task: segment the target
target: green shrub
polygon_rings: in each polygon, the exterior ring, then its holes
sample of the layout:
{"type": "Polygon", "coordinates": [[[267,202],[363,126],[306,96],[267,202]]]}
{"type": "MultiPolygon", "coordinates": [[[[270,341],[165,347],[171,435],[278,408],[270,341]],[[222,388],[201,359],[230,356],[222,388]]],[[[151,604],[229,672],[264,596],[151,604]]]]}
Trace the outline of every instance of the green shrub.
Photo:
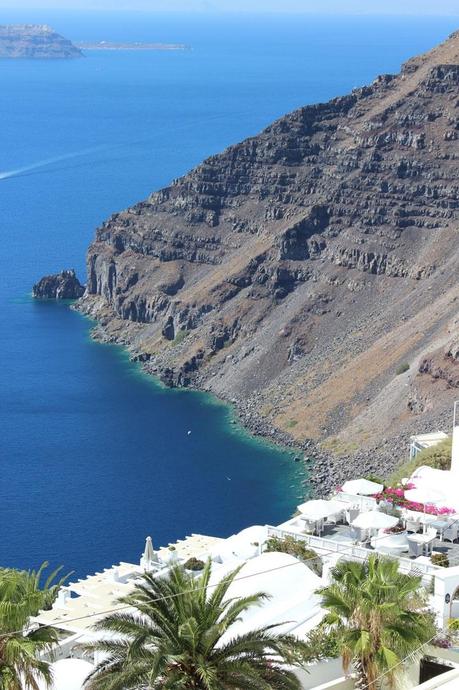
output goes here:
{"type": "Polygon", "coordinates": [[[436,469],[449,470],[451,466],[451,457],[452,439],[448,438],[436,445],[425,449],[418,453],[415,458],[403,463],[391,476],[389,482],[392,486],[399,482],[405,477],[410,477],[417,468],[423,466],[428,466],[436,469]]]}
{"type": "Polygon", "coordinates": [[[325,659],[334,659],[340,657],[340,649],[336,631],[327,629],[323,623],[312,629],[307,636],[305,642],[307,646],[307,651],[303,661],[307,663],[321,661],[325,659]]]}
{"type": "Polygon", "coordinates": [[[180,329],[177,333],[173,341],[172,340],[173,345],[178,345],[182,343],[188,335],[187,331],[180,329]]]}
{"type": "Polygon", "coordinates": [[[194,571],[201,571],[205,567],[205,563],[201,560],[198,559],[194,557],[190,557],[184,564],[184,568],[187,570],[194,571]]]}
{"type": "Polygon", "coordinates": [[[433,553],[431,557],[431,563],[438,566],[448,568],[449,566],[449,560],[446,554],[444,553],[433,553]]]}
{"type": "Polygon", "coordinates": [[[409,370],[410,366],[409,364],[405,362],[398,367],[396,371],[396,375],[400,375],[404,373],[409,370]]]}
{"type": "Polygon", "coordinates": [[[283,538],[273,537],[269,538],[266,543],[265,551],[272,552],[281,552],[294,556],[300,560],[306,562],[305,564],[318,575],[322,575],[322,561],[316,552],[308,547],[303,541],[297,540],[291,536],[287,536],[283,538]]]}
{"type": "Polygon", "coordinates": [[[365,479],[366,479],[373,482],[384,485],[385,484],[385,480],[381,477],[377,475],[371,474],[367,475],[366,474],[365,479]]]}
{"type": "Polygon", "coordinates": [[[298,421],[293,419],[290,419],[287,423],[287,428],[294,428],[298,423],[298,421]]]}

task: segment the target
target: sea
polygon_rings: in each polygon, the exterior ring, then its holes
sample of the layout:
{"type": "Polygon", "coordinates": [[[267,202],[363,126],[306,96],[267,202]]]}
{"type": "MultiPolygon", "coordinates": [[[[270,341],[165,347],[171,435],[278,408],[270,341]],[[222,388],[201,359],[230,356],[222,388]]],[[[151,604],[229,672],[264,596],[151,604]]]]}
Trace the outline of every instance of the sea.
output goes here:
{"type": "Polygon", "coordinates": [[[48,23],[73,41],[140,41],[188,44],[190,50],[174,52],[88,52],[84,59],[72,61],[0,60],[0,547],[0,566],[32,568],[46,560],[82,576],[121,561],[138,561],[148,534],[159,547],[193,532],[225,537],[251,524],[276,524],[288,518],[308,489],[306,469],[291,452],[251,437],[236,423],[232,409],[203,393],[165,389],[144,374],[120,347],[94,343],[89,335],[93,324],[63,303],[33,301],[30,288],[40,276],[72,267],[85,278],[85,253],[97,226],[112,213],[139,200],[189,170],[202,159],[258,131],[283,114],[305,104],[327,100],[373,80],[380,73],[396,72],[404,60],[433,46],[457,28],[457,18],[222,15],[203,12],[195,15],[10,10],[0,12],[0,23],[21,22],[48,23]]]}

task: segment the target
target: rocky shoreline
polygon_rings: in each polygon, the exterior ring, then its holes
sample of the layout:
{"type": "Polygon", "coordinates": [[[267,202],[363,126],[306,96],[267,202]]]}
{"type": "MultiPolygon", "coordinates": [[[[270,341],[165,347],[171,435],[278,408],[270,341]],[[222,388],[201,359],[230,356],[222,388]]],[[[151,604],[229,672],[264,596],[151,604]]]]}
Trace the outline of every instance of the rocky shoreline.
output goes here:
{"type": "MultiPolygon", "coordinates": [[[[403,459],[408,459],[409,439],[406,434],[399,434],[390,438],[384,438],[380,443],[353,453],[337,454],[324,450],[320,444],[311,439],[299,442],[287,433],[274,427],[269,421],[256,412],[256,401],[237,398],[227,398],[219,394],[218,398],[232,407],[238,422],[251,435],[292,451],[292,461],[302,462],[307,473],[305,496],[326,497],[347,480],[362,476],[377,475],[387,479],[403,459]]],[[[91,331],[91,337],[97,342],[121,345],[130,353],[131,361],[138,362],[144,372],[165,384],[160,372],[149,359],[124,342],[108,334],[101,323],[97,323],[91,331]]],[[[448,430],[451,425],[450,413],[440,413],[432,417],[427,429],[421,420],[414,424],[410,434],[422,433],[439,430],[448,430]]],[[[196,378],[190,389],[213,394],[203,382],[196,378]]],[[[78,302],[71,306],[76,310],[85,313],[78,302]]]]}

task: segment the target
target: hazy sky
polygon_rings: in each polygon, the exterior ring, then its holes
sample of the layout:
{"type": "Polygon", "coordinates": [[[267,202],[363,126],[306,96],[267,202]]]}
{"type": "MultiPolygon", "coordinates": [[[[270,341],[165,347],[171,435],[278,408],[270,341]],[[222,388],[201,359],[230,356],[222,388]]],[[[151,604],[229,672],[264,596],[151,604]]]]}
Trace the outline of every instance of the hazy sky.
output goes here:
{"type": "Polygon", "coordinates": [[[36,8],[75,9],[143,10],[156,11],[197,11],[202,12],[237,11],[247,11],[337,13],[342,14],[351,13],[433,15],[459,15],[459,0],[0,0],[0,8],[17,9],[36,8]]]}

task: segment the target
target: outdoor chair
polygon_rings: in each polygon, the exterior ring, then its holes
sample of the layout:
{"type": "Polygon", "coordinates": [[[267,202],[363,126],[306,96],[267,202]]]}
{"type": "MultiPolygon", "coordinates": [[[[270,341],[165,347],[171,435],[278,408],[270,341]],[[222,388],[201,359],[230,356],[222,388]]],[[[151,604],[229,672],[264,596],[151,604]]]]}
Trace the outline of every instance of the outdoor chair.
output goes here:
{"type": "Polygon", "coordinates": [[[452,543],[458,538],[459,528],[457,523],[452,525],[451,525],[443,530],[443,540],[445,541],[449,541],[452,543]]]}
{"type": "Polygon", "coordinates": [[[416,543],[418,542],[412,541],[408,536],[408,540],[409,556],[412,557],[417,557],[422,556],[422,544],[416,543]]]}
{"type": "Polygon", "coordinates": [[[346,520],[348,524],[350,524],[356,519],[360,512],[358,509],[351,508],[353,509],[346,510],[346,520]]]}
{"type": "Polygon", "coordinates": [[[315,521],[307,520],[303,519],[304,525],[304,531],[310,534],[314,534],[314,533],[316,529],[316,523],[315,521]]]}
{"type": "Polygon", "coordinates": [[[432,553],[433,545],[433,541],[437,536],[437,529],[434,527],[428,527],[425,532],[427,536],[431,538],[432,540],[431,542],[426,544],[425,549],[428,556],[432,553]]]}
{"type": "Polygon", "coordinates": [[[406,526],[406,530],[409,532],[417,533],[419,530],[421,526],[420,522],[412,519],[406,519],[405,526],[406,526]]]}
{"type": "Polygon", "coordinates": [[[370,536],[368,531],[369,530],[351,526],[350,527],[350,532],[354,543],[360,546],[366,546],[370,540],[370,536]]]}
{"type": "Polygon", "coordinates": [[[344,511],[340,511],[340,512],[334,515],[328,517],[327,522],[329,524],[335,525],[339,523],[343,523],[344,521],[344,511]]]}
{"type": "Polygon", "coordinates": [[[356,543],[361,541],[362,534],[362,530],[360,528],[354,527],[351,525],[349,531],[353,542],[356,543]]]}

